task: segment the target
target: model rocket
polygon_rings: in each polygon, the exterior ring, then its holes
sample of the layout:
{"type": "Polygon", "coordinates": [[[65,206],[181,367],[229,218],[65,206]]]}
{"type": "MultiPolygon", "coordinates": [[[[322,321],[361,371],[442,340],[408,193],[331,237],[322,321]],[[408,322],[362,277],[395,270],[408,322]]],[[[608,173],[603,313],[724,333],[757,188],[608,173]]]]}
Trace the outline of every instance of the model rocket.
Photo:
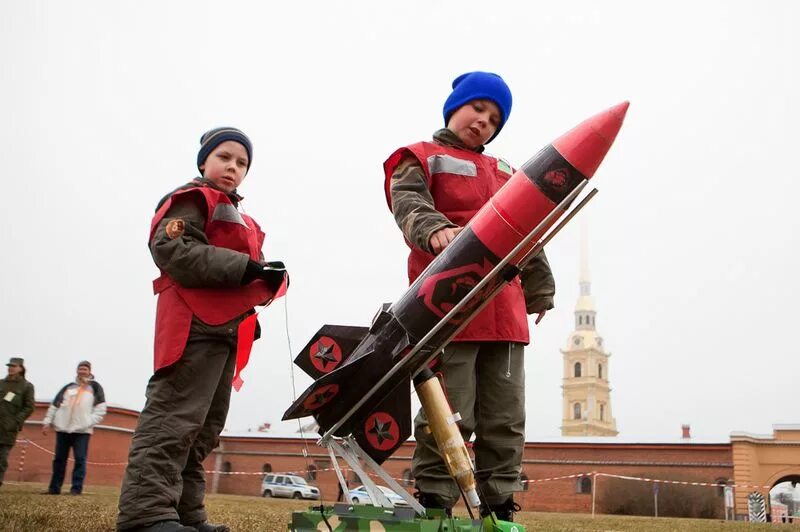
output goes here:
{"type": "Polygon", "coordinates": [[[296,357],[295,363],[316,380],[285,412],[283,420],[313,415],[324,438],[352,436],[365,452],[379,464],[391,455],[411,434],[410,386],[412,378],[443,459],[474,507],[478,501],[470,460],[456,424],[459,417],[451,412],[438,381],[428,369],[428,364],[481,309],[485,303],[511,282],[537,249],[538,242],[565,212],[567,207],[594,174],[615,139],[626,114],[629,102],[623,102],[586,120],[538,152],[516,172],[394,304],[385,304],[376,314],[370,327],[324,325],[296,357]]]}

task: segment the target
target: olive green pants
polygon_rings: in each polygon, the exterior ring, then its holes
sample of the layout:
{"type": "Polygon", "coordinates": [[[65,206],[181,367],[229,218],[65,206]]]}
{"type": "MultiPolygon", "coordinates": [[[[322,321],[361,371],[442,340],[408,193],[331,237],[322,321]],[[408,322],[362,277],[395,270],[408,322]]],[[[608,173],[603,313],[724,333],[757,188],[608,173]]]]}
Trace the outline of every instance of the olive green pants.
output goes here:
{"type": "MultiPolygon", "coordinates": [[[[473,447],[478,487],[489,504],[501,504],[514,492],[523,490],[520,481],[522,454],[525,440],[524,345],[505,342],[459,342],[449,344],[441,357],[441,364],[434,369],[443,373],[447,396],[454,412],[460,413],[461,421],[457,423],[466,442],[475,434],[473,447]]],[[[450,507],[461,497],[458,486],[449,474],[439,452],[432,434],[426,432],[427,420],[421,408],[415,419],[415,432],[416,446],[412,462],[412,471],[417,488],[423,492],[437,495],[450,507]]]]}
{"type": "Polygon", "coordinates": [[[117,528],[123,530],[163,520],[178,520],[186,524],[208,520],[204,505],[205,485],[204,460],[218,444],[220,434],[225,424],[229,406],[236,353],[235,328],[230,337],[196,334],[196,322],[182,356],[178,362],[157,372],[149,381],[146,394],[147,399],[132,440],[128,463],[121,490],[117,528]]]}

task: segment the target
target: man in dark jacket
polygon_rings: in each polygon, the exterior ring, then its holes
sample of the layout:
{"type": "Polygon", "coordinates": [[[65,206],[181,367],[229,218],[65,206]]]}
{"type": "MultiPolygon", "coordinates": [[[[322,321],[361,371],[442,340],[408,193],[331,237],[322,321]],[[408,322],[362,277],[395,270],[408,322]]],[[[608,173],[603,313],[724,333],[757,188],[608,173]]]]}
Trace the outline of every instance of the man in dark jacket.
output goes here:
{"type": "Polygon", "coordinates": [[[0,485],[2,485],[7,465],[7,458],[16,441],[17,434],[21,429],[25,420],[30,416],[34,409],[34,386],[25,379],[24,359],[12,357],[7,365],[8,376],[0,381],[0,485]]]}

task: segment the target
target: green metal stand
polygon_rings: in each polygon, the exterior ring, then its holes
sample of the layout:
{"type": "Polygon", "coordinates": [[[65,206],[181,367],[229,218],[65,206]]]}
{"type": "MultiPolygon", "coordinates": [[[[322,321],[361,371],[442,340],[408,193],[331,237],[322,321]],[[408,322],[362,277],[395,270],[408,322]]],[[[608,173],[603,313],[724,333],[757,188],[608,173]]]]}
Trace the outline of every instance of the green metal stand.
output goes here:
{"type": "Polygon", "coordinates": [[[291,532],[318,532],[367,531],[383,530],[390,532],[525,532],[525,527],[520,524],[493,519],[491,516],[480,520],[473,520],[466,518],[447,517],[443,510],[427,510],[425,517],[419,517],[412,508],[387,508],[368,505],[352,505],[344,503],[338,503],[332,506],[314,507],[305,512],[292,512],[292,520],[288,527],[291,532]]]}

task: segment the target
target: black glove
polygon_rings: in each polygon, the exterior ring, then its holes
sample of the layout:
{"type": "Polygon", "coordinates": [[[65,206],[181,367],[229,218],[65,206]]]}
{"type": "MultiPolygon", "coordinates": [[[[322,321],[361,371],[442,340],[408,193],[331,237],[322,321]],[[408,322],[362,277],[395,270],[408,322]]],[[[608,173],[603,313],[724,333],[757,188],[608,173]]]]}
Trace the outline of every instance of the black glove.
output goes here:
{"type": "Polygon", "coordinates": [[[263,265],[253,260],[249,260],[241,281],[242,286],[258,279],[264,280],[272,291],[277,292],[285,277],[288,289],[289,280],[284,263],[279,261],[268,262],[263,265]]]}

